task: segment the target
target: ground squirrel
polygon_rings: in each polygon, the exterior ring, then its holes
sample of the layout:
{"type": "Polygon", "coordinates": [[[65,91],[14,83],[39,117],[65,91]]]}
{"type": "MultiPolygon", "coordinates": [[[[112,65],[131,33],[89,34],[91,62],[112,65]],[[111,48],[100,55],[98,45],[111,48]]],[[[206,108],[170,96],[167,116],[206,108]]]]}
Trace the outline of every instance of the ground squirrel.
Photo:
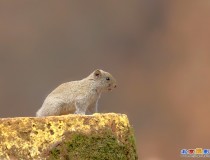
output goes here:
{"type": "Polygon", "coordinates": [[[51,116],[64,115],[73,113],[78,114],[92,114],[96,112],[97,112],[97,107],[98,101],[102,92],[105,92],[110,91],[117,86],[115,78],[109,73],[102,70],[97,69],[87,77],[81,80],[64,83],[59,86],[48,95],[43,104],[41,108],[37,111],[36,116],[38,117],[51,116]]]}

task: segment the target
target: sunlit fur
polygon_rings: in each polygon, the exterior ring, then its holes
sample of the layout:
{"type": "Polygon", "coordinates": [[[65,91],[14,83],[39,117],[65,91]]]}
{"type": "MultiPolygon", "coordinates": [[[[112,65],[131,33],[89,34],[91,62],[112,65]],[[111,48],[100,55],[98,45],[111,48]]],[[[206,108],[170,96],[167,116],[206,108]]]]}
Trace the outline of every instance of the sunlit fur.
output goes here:
{"type": "Polygon", "coordinates": [[[116,81],[114,77],[109,73],[102,70],[96,70],[87,77],[81,80],[77,81],[73,81],[61,84],[47,96],[41,108],[37,111],[36,115],[37,117],[50,116],[62,115],[75,113],[76,114],[92,114],[98,111],[98,101],[102,92],[106,92],[111,90],[116,87],[116,81]],[[109,80],[106,79],[108,78],[109,80]]]}

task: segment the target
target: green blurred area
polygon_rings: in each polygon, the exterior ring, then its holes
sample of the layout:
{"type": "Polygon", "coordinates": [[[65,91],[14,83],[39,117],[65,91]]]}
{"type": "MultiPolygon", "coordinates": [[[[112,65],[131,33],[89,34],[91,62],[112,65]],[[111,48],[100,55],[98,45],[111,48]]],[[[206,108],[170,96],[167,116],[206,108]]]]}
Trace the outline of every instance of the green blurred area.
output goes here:
{"type": "Polygon", "coordinates": [[[210,134],[209,124],[210,102],[210,24],[210,1],[206,0],[177,1],[167,0],[95,1],[48,1],[31,1],[21,0],[19,1],[0,1],[0,117],[29,116],[35,116],[35,112],[40,108],[44,99],[52,89],[61,83],[84,78],[95,69],[99,68],[112,73],[118,82],[118,88],[110,93],[102,95],[99,105],[99,112],[115,112],[127,114],[135,129],[138,146],[139,157],[145,160],[161,160],[168,159],[175,160],[180,158],[180,150],[184,148],[210,148],[208,139],[210,134]]]}

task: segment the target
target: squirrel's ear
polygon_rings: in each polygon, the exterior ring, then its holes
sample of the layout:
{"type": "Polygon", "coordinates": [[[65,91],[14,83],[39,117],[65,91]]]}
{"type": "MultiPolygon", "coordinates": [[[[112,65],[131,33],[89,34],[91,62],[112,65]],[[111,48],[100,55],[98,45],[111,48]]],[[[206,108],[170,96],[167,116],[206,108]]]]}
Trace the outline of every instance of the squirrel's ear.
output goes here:
{"type": "Polygon", "coordinates": [[[101,71],[98,69],[94,71],[94,77],[96,77],[97,78],[101,76],[101,71]]]}

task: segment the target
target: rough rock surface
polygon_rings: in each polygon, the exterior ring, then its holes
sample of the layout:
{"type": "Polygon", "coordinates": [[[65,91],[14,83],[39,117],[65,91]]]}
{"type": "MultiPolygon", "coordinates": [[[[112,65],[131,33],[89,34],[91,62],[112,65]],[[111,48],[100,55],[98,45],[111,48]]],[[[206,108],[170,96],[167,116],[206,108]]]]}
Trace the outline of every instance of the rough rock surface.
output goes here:
{"type": "Polygon", "coordinates": [[[107,114],[81,115],[71,115],[40,118],[31,117],[9,118],[4,118],[0,119],[0,159],[10,159],[14,160],[29,159],[53,159],[76,160],[138,160],[137,156],[133,131],[129,123],[127,116],[122,114],[109,113],[107,114]]]}

